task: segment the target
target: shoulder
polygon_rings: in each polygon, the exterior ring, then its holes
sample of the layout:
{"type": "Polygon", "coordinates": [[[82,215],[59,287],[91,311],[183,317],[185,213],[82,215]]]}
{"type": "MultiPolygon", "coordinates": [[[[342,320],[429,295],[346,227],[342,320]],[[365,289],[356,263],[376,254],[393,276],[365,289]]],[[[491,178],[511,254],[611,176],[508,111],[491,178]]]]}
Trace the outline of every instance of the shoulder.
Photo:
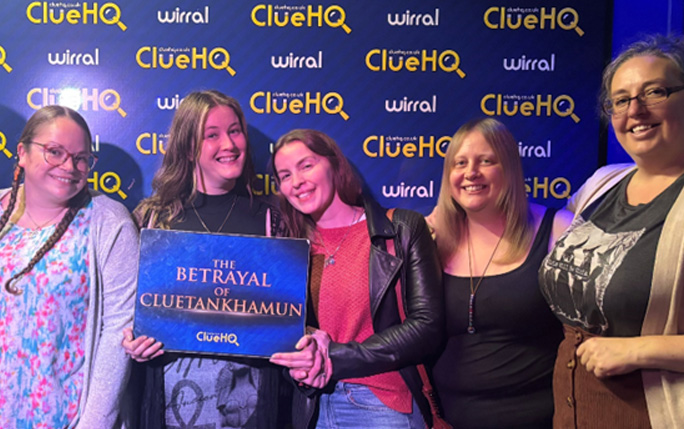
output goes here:
{"type": "Polygon", "coordinates": [[[574,214],[568,210],[562,209],[555,212],[554,218],[550,241],[550,247],[554,244],[569,227],[574,219],[574,214]]]}
{"type": "Polygon", "coordinates": [[[92,202],[93,206],[93,220],[97,223],[101,224],[122,223],[128,224],[129,223],[133,224],[133,220],[131,215],[127,208],[123,204],[112,199],[98,192],[91,191],[92,202]]]}
{"type": "Polygon", "coordinates": [[[616,184],[636,168],[635,164],[629,164],[613,164],[602,167],[595,171],[569,199],[566,208],[577,215],[589,204],[616,184]]]}

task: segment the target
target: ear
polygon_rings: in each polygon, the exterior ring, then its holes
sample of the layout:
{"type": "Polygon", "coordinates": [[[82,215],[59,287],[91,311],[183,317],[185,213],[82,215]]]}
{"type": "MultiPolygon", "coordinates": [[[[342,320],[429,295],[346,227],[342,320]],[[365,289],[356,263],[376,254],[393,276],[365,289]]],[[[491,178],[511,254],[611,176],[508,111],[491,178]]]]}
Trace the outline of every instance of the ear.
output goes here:
{"type": "Polygon", "coordinates": [[[28,151],[26,147],[23,143],[20,142],[17,147],[17,153],[18,161],[17,163],[20,167],[25,168],[25,165],[27,161],[26,159],[28,155],[28,151]]]}

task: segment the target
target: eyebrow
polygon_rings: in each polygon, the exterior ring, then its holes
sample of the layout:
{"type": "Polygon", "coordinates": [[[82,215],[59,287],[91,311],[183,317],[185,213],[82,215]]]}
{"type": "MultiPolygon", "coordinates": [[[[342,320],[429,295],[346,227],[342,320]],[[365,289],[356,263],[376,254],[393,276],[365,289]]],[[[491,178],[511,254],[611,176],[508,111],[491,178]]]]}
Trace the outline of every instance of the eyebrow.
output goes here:
{"type": "MultiPolygon", "coordinates": [[[[664,81],[665,80],[667,79],[663,78],[656,78],[658,79],[653,79],[642,83],[640,91],[643,91],[644,88],[650,85],[654,85],[654,84],[662,86],[666,85],[664,81]]],[[[610,93],[611,95],[621,93],[628,93],[630,92],[626,89],[622,88],[610,93]]]]}

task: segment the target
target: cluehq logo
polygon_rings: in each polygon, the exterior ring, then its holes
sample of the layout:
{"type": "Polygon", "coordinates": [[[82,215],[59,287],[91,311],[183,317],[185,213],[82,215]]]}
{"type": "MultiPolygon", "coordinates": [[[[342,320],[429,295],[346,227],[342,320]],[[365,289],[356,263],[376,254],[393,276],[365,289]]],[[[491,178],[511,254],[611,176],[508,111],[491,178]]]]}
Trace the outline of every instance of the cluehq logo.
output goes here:
{"type": "Polygon", "coordinates": [[[349,119],[349,115],[343,110],[344,100],[340,94],[336,92],[330,92],[323,95],[319,92],[294,93],[257,91],[250,97],[250,106],[255,113],[260,114],[281,114],[290,113],[295,115],[306,114],[320,114],[322,111],[330,115],[340,115],[345,121],[349,119]]]}
{"type": "Polygon", "coordinates": [[[556,7],[552,7],[548,9],[544,7],[538,8],[504,7],[494,6],[487,9],[484,14],[483,18],[485,26],[493,30],[505,29],[517,30],[523,28],[528,30],[545,29],[555,30],[557,25],[560,29],[567,31],[574,30],[581,38],[585,32],[579,27],[579,15],[576,10],[570,7],[566,7],[556,12],[556,7]]]}
{"type": "Polygon", "coordinates": [[[550,195],[556,199],[567,199],[571,194],[571,185],[568,179],[563,177],[557,177],[551,180],[547,177],[535,177],[529,178],[525,178],[525,190],[533,198],[542,198],[547,199],[550,195]]]}
{"type": "Polygon", "coordinates": [[[466,76],[465,72],[460,69],[460,56],[455,50],[446,50],[439,52],[436,50],[429,51],[425,50],[417,51],[392,50],[384,49],[372,49],[366,54],[365,63],[369,70],[383,72],[387,71],[398,72],[404,70],[411,72],[425,71],[435,72],[439,70],[446,72],[456,72],[462,79],[466,76]]]}
{"type": "Polygon", "coordinates": [[[396,158],[402,156],[406,158],[423,157],[433,158],[436,154],[441,157],[445,157],[446,148],[451,140],[451,136],[443,136],[439,138],[432,136],[405,137],[403,136],[385,136],[371,135],[364,140],[362,149],[365,155],[371,158],[396,158]]]}
{"type": "Polygon", "coordinates": [[[575,103],[573,98],[565,94],[554,97],[550,94],[544,95],[539,94],[535,95],[499,94],[490,93],[485,95],[482,99],[480,105],[482,112],[489,116],[514,116],[519,115],[528,117],[533,116],[551,116],[552,112],[560,117],[565,117],[570,116],[575,123],[580,123],[580,118],[574,113],[575,103]]]}
{"type": "Polygon", "coordinates": [[[165,134],[151,133],[146,132],[139,135],[136,140],[136,147],[139,152],[144,155],[155,155],[159,153],[163,155],[166,154],[165,143],[168,139],[169,135],[165,134]]]}
{"type": "Polygon", "coordinates": [[[2,153],[9,159],[13,158],[13,154],[7,148],[7,141],[6,137],[4,133],[0,132],[0,153],[2,153]]]}
{"type": "Polygon", "coordinates": [[[57,104],[69,106],[75,110],[90,111],[98,111],[101,109],[108,112],[116,111],[124,118],[128,115],[121,107],[121,98],[118,92],[112,89],[100,90],[96,88],[42,88],[38,87],[28,91],[26,100],[28,105],[33,109],[37,110],[45,106],[57,104]]]}
{"type": "Polygon", "coordinates": [[[331,5],[324,9],[321,5],[316,6],[312,5],[303,6],[273,5],[260,4],[253,8],[251,14],[251,20],[256,26],[263,27],[285,27],[289,25],[297,28],[302,27],[322,27],[324,24],[331,28],[342,28],[348,35],[353,30],[345,23],[346,19],[346,13],[345,9],[337,5],[331,5]]]}
{"type": "Polygon", "coordinates": [[[206,47],[178,48],[150,46],[143,46],[136,52],[136,62],[142,69],[155,69],[159,68],[166,69],[176,68],[183,70],[190,68],[206,70],[209,67],[218,70],[226,70],[231,76],[235,76],[236,72],[230,65],[230,55],[227,49],[220,47],[215,47],[210,50],[206,47]]]}
{"type": "Polygon", "coordinates": [[[127,27],[121,20],[121,9],[116,3],[112,2],[105,3],[101,6],[96,2],[92,3],[92,7],[88,2],[64,3],[66,2],[42,2],[37,1],[29,3],[26,10],[26,15],[29,21],[34,24],[53,24],[58,25],[65,22],[72,25],[85,24],[96,24],[100,21],[106,25],[117,25],[122,31],[126,31],[127,27]]]}
{"type": "Polygon", "coordinates": [[[7,65],[6,59],[7,55],[5,49],[0,44],[0,65],[7,73],[11,73],[13,69],[12,68],[8,63],[7,65]]]}
{"type": "Polygon", "coordinates": [[[107,194],[117,194],[123,201],[129,197],[121,188],[122,183],[121,178],[116,172],[112,171],[100,172],[96,171],[92,171],[92,177],[88,178],[86,181],[92,185],[93,190],[97,191],[101,191],[107,194]]]}

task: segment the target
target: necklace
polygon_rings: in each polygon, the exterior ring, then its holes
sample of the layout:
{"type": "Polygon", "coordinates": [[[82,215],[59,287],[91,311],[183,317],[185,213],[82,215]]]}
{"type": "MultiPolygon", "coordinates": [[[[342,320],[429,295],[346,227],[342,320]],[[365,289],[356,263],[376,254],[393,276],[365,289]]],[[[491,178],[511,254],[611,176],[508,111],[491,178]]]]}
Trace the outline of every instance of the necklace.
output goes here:
{"type": "Polygon", "coordinates": [[[60,210],[56,215],[52,217],[47,221],[42,224],[37,223],[35,220],[27,209],[24,210],[24,211],[28,217],[35,226],[36,228],[34,229],[35,233],[36,233],[40,232],[43,228],[47,226],[54,220],[62,214],[64,213],[64,209],[60,210]]]}
{"type": "MultiPolygon", "coordinates": [[[[226,216],[220,226],[216,232],[218,233],[222,231],[236,204],[237,199],[237,195],[235,195],[232,204],[226,216]]],[[[193,202],[191,206],[196,216],[207,233],[213,233],[211,231],[203,220],[195,207],[193,202]]]]}
{"type": "Polygon", "coordinates": [[[345,233],[342,239],[334,251],[330,252],[327,248],[319,231],[316,228],[316,232],[320,240],[320,243],[323,249],[326,254],[324,261],[324,268],[325,268],[336,263],[335,256],[340,249],[352,228],[352,226],[356,223],[358,218],[360,218],[360,214],[363,213],[363,210],[357,213],[356,209],[354,209],[354,216],[345,233]]]}
{"type": "Polygon", "coordinates": [[[480,277],[475,286],[473,286],[472,254],[471,247],[471,239],[469,229],[466,224],[467,231],[468,259],[469,264],[470,292],[468,311],[468,326],[467,331],[469,334],[473,334],[477,331],[474,326],[474,311],[475,295],[483,280],[490,264],[503,238],[503,232],[500,237],[480,277]]]}

